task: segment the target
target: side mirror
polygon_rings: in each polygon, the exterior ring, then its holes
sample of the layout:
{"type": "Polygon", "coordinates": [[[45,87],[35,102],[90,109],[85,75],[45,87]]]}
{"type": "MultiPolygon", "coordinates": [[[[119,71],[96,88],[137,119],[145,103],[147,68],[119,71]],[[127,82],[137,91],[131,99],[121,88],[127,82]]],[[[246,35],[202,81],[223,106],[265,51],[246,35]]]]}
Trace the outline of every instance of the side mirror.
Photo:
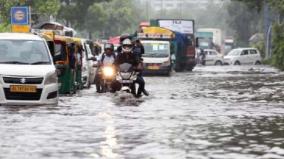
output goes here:
{"type": "Polygon", "coordinates": [[[199,40],[198,36],[195,40],[195,47],[198,48],[199,46],[199,40]]]}
{"type": "Polygon", "coordinates": [[[97,58],[95,57],[91,57],[87,59],[90,61],[97,61],[97,58]]]}

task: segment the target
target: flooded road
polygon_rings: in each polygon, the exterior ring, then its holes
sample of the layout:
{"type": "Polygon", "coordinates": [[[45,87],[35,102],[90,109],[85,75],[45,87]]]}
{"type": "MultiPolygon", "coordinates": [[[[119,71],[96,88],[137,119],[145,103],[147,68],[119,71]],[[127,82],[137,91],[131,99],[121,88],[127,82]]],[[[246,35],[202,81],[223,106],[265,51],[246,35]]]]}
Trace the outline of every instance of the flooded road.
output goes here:
{"type": "Polygon", "coordinates": [[[76,159],[92,159],[103,158],[118,159],[122,158],[131,159],[208,159],[242,159],[257,158],[261,159],[284,158],[284,75],[276,70],[267,66],[252,67],[227,67],[198,67],[191,73],[176,73],[171,77],[146,77],[147,87],[151,95],[138,100],[126,94],[95,94],[95,88],[84,90],[74,97],[62,97],[58,106],[22,107],[10,107],[4,106],[0,107],[0,158],[17,159],[61,158],[76,159]]]}

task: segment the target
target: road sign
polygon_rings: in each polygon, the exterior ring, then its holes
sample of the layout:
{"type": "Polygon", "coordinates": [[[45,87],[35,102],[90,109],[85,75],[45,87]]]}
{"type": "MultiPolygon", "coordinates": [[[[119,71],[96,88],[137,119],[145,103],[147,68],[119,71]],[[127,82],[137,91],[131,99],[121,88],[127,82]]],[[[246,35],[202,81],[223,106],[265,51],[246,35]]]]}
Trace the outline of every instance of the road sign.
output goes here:
{"type": "Polygon", "coordinates": [[[27,6],[22,6],[18,7],[12,7],[11,10],[11,20],[12,32],[30,32],[30,8],[27,6]]]}
{"type": "Polygon", "coordinates": [[[28,25],[12,25],[12,32],[25,33],[30,32],[30,26],[28,25]]]}
{"type": "Polygon", "coordinates": [[[11,10],[11,24],[14,25],[29,25],[30,23],[30,10],[28,6],[22,6],[20,7],[12,7],[11,10]]]}

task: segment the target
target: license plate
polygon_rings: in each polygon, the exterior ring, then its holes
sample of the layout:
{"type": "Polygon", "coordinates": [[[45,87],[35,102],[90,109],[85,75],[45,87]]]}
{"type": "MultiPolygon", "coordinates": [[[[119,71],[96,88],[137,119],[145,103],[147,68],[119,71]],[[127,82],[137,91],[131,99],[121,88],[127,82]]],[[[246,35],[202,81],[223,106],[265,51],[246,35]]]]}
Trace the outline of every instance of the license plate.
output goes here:
{"type": "Polygon", "coordinates": [[[132,83],[134,81],[130,80],[123,80],[122,83],[132,83]]]}
{"type": "Polygon", "coordinates": [[[150,70],[159,70],[161,68],[158,66],[148,66],[147,68],[150,70]]]}
{"type": "Polygon", "coordinates": [[[26,93],[36,93],[37,91],[36,89],[38,88],[35,86],[21,85],[11,85],[10,88],[10,92],[26,93]]]}

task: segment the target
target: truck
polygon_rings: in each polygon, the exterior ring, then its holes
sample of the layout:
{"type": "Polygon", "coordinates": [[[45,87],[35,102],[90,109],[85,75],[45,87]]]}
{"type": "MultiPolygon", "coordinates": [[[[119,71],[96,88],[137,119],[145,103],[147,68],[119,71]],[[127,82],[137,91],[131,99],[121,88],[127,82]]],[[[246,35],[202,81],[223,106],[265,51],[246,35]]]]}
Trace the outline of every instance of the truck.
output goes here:
{"type": "Polygon", "coordinates": [[[174,32],[171,31],[167,29],[159,27],[144,27],[141,33],[138,33],[137,37],[141,42],[144,46],[145,52],[143,55],[144,70],[143,72],[144,74],[159,75],[165,75],[169,76],[171,74],[172,68],[171,47],[171,43],[174,37],[174,32]]]}
{"type": "Polygon", "coordinates": [[[177,52],[173,53],[173,57],[172,57],[175,61],[175,66],[174,66],[176,71],[180,71],[187,70],[192,71],[196,64],[195,55],[196,57],[196,49],[197,43],[195,37],[195,21],[193,20],[181,19],[152,19],[150,22],[150,26],[156,26],[168,29],[174,32],[175,34],[175,39],[173,40],[174,48],[171,49],[177,52]]]}
{"type": "Polygon", "coordinates": [[[198,30],[197,28],[197,33],[196,33],[199,40],[199,48],[202,49],[213,49],[221,53],[224,51],[222,50],[223,44],[223,39],[222,30],[217,28],[199,28],[198,30]]]}
{"type": "Polygon", "coordinates": [[[231,37],[226,37],[224,40],[224,55],[226,55],[235,47],[235,43],[233,38],[231,37]]]}

